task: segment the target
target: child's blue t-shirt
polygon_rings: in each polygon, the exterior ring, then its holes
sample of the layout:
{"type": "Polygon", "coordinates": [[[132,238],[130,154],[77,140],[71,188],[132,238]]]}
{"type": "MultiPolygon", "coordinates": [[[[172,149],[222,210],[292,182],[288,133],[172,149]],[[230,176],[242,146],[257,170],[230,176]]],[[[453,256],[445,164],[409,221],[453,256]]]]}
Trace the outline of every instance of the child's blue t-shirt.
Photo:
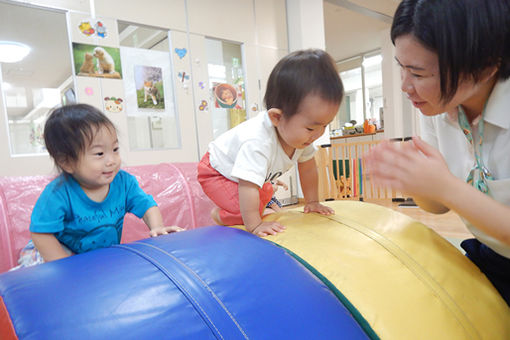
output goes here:
{"type": "Polygon", "coordinates": [[[157,205],[153,198],[142,190],[134,176],[124,171],[120,170],[110,185],[107,197],[101,202],[95,202],[88,197],[75,179],[70,176],[66,178],[62,175],[50,182],[41,194],[34,207],[31,217],[30,231],[36,233],[53,233],[57,239],[76,254],[120,243],[125,213],[130,212],[141,218],[150,207],[157,205]]]}

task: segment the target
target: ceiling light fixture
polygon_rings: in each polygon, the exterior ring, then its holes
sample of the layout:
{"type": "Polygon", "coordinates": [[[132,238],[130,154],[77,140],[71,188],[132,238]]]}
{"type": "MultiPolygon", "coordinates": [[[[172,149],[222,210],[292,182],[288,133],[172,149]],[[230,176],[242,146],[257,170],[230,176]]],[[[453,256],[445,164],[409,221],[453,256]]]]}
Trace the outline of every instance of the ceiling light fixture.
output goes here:
{"type": "Polygon", "coordinates": [[[2,82],[2,86],[3,90],[9,90],[13,88],[11,84],[6,82],[2,82]]]}
{"type": "Polygon", "coordinates": [[[10,41],[0,41],[0,62],[11,63],[19,62],[25,58],[29,53],[31,49],[26,45],[18,42],[10,41]]]}

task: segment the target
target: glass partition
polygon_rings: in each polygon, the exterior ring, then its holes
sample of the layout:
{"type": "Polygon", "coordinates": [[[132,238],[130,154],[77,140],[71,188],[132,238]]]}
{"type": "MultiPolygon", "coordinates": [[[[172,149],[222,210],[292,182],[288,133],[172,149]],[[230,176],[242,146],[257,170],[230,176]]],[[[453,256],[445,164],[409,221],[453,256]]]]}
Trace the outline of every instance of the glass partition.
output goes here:
{"type": "Polygon", "coordinates": [[[376,121],[380,121],[380,111],[383,106],[382,81],[382,70],[381,66],[382,56],[379,54],[371,56],[365,56],[363,61],[364,75],[364,82],[366,106],[366,113],[365,117],[376,121]]]}
{"type": "Polygon", "coordinates": [[[75,101],[72,76],[71,56],[66,21],[65,12],[37,8],[14,4],[0,2],[0,50],[1,88],[3,96],[4,110],[7,116],[10,150],[12,155],[24,155],[45,153],[43,137],[43,128],[49,112],[56,106],[75,101]],[[25,56],[15,54],[26,47],[25,56]]]}
{"type": "Polygon", "coordinates": [[[365,119],[371,120],[378,128],[382,128],[381,113],[383,106],[382,79],[382,72],[381,65],[382,57],[380,53],[376,52],[355,57],[348,60],[337,63],[342,81],[344,86],[345,95],[336,118],[330,125],[331,136],[335,136],[342,133],[340,129],[347,123],[355,121],[355,125],[362,125],[365,119]]]}
{"type": "Polygon", "coordinates": [[[175,102],[170,49],[169,44],[168,31],[142,26],[135,25],[123,22],[118,22],[120,45],[120,52],[122,60],[123,78],[126,100],[126,109],[130,150],[151,150],[177,148],[181,147],[178,118],[175,102]]]}
{"type": "Polygon", "coordinates": [[[343,103],[342,103],[340,111],[339,120],[344,123],[354,120],[358,123],[362,123],[364,119],[362,75],[362,71],[361,66],[353,69],[339,73],[343,82],[345,94],[343,103]]]}
{"type": "Polygon", "coordinates": [[[243,69],[241,44],[208,38],[206,41],[206,49],[208,66],[209,86],[213,105],[210,109],[212,121],[214,138],[247,119],[245,99],[244,74],[243,69]]]}

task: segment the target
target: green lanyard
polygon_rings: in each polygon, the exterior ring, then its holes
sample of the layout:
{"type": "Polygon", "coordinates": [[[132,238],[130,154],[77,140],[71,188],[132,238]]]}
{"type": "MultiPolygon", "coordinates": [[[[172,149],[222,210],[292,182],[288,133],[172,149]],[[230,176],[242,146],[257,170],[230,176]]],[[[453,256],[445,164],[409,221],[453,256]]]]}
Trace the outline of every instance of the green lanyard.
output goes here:
{"type": "Polygon", "coordinates": [[[473,140],[472,130],[464,111],[461,106],[459,106],[458,115],[458,122],[464,133],[464,134],[473,147],[475,159],[475,163],[468,175],[466,182],[473,186],[481,192],[488,194],[489,190],[487,184],[487,180],[494,180],[493,176],[484,164],[482,158],[482,145],[484,137],[484,125],[485,107],[478,125],[479,140],[478,151],[474,143],[474,138],[473,140]]]}

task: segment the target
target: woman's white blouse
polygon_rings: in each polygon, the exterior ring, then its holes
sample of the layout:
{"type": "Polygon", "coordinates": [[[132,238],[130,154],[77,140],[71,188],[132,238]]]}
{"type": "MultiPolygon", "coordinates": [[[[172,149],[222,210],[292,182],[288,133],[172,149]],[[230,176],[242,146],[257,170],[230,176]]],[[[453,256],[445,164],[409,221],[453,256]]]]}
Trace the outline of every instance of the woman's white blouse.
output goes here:
{"type": "MultiPolygon", "coordinates": [[[[487,103],[484,121],[484,140],[482,144],[482,159],[486,168],[491,172],[495,180],[488,181],[489,193],[494,199],[510,207],[510,80],[497,82],[487,103]]],[[[422,139],[436,148],[441,152],[445,159],[451,172],[457,177],[465,180],[473,166],[475,161],[474,151],[458,124],[456,111],[429,117],[421,115],[421,135],[422,139]]],[[[510,247],[480,231],[464,219],[465,224],[475,237],[495,251],[504,256],[510,258],[510,247]]],[[[478,127],[479,121],[475,120],[472,127],[472,132],[476,146],[479,140],[478,127]]],[[[506,227],[510,228],[510,219],[506,227]]]]}

